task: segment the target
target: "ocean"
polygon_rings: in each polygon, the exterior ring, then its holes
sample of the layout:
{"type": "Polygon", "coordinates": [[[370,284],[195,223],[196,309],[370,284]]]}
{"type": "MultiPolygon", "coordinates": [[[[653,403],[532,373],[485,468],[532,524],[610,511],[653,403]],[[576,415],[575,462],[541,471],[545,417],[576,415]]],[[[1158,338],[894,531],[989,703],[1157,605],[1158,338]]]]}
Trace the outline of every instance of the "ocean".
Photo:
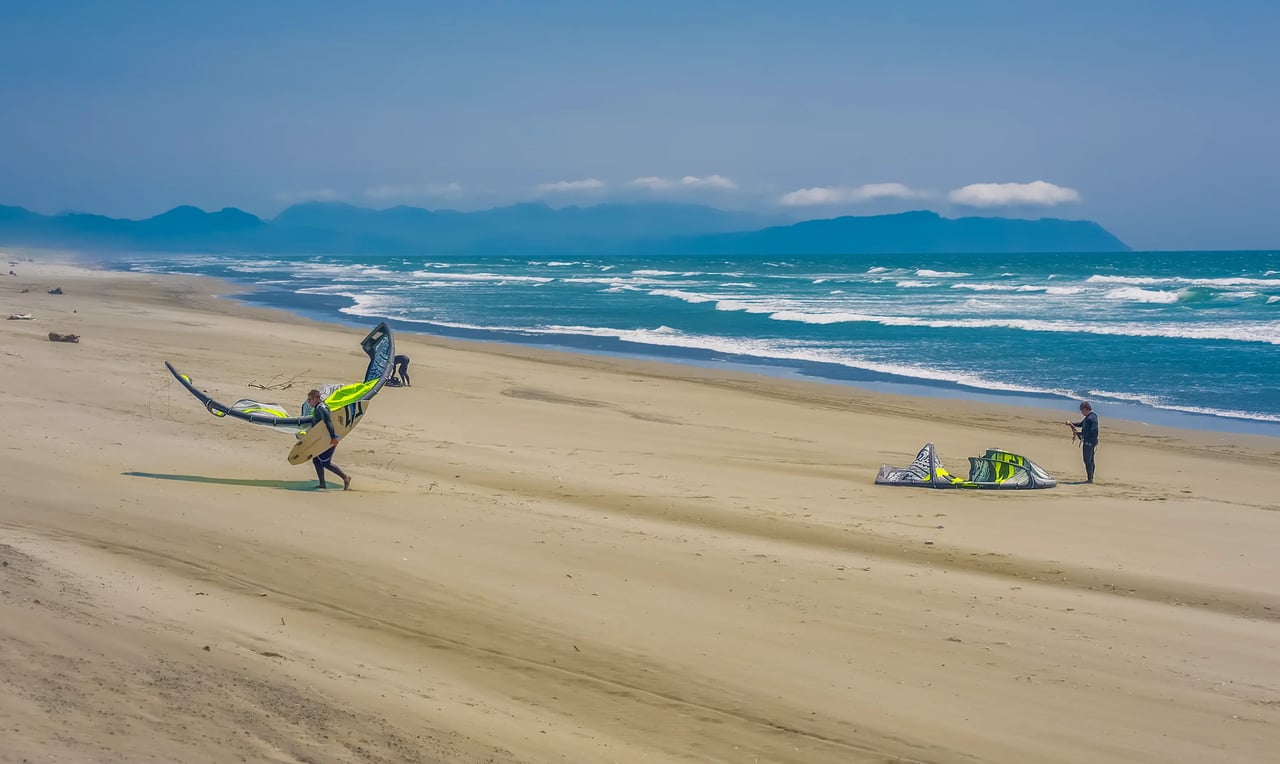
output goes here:
{"type": "Polygon", "coordinates": [[[1090,399],[1099,415],[1157,424],[1280,437],[1280,252],[1131,252],[1111,254],[1002,254],[754,257],[538,258],[502,256],[416,259],[350,255],[290,256],[131,254],[104,263],[115,269],[214,276],[254,287],[238,300],[363,327],[383,318],[399,331],[691,363],[827,381],[913,395],[983,399],[1061,409],[1063,419],[1076,414],[1074,400],[1090,399]]]}

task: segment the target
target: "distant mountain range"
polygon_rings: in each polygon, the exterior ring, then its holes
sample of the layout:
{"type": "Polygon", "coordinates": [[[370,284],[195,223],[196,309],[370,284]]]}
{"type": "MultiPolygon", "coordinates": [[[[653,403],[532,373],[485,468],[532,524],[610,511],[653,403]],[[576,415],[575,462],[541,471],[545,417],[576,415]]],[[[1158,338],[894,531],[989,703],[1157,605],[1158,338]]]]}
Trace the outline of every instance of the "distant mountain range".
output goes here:
{"type": "Polygon", "coordinates": [[[133,220],[77,213],[50,216],[0,204],[0,245],[112,250],[273,253],[354,253],[428,256],[504,254],[538,256],[679,254],[706,255],[890,254],[1126,251],[1130,248],[1095,222],[1043,218],[1036,220],[985,217],[945,218],[929,210],[871,216],[849,216],[792,223],[777,217],[684,204],[623,203],[557,208],[541,204],[521,204],[473,212],[433,210],[403,206],[377,210],[324,201],[293,205],[269,221],[232,207],[211,213],[186,205],[147,219],[133,220]]]}

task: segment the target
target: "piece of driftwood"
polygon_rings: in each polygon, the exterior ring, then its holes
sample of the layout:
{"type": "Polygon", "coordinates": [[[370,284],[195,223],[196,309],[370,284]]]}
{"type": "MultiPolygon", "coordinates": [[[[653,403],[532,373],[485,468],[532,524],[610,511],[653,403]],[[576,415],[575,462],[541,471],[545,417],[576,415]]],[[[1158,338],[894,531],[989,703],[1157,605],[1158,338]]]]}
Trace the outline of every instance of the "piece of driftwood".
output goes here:
{"type": "Polygon", "coordinates": [[[30,314],[10,314],[6,320],[33,320],[33,316],[30,314]]]}
{"type": "Polygon", "coordinates": [[[48,294],[55,295],[61,295],[64,293],[60,287],[56,287],[48,290],[48,294]]]}
{"type": "Polygon", "coordinates": [[[78,343],[80,339],[79,334],[62,334],[54,332],[50,332],[48,336],[50,341],[55,342],[61,342],[78,343]]]}
{"type": "Polygon", "coordinates": [[[284,381],[278,381],[281,375],[276,375],[267,384],[259,383],[255,380],[247,383],[247,386],[263,390],[287,390],[292,388],[295,380],[299,377],[310,372],[310,368],[284,381]]]}

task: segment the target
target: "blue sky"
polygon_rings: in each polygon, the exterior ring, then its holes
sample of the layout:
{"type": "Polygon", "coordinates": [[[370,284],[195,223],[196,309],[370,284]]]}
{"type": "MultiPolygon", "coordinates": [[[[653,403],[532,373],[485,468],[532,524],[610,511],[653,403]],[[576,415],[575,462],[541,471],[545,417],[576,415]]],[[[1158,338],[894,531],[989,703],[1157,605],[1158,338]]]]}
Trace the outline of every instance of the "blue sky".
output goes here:
{"type": "Polygon", "coordinates": [[[1093,218],[1137,248],[1270,248],[1280,244],[1280,3],[1126,2],[797,2],[608,2],[375,2],[91,3],[4,3],[0,26],[0,202],[48,212],[79,210],[142,218],[184,202],[210,209],[233,205],[268,217],[296,200],[337,199],[361,205],[473,209],[529,200],[578,204],[627,199],[681,200],[815,218],[925,208],[945,213],[1093,218]]]}

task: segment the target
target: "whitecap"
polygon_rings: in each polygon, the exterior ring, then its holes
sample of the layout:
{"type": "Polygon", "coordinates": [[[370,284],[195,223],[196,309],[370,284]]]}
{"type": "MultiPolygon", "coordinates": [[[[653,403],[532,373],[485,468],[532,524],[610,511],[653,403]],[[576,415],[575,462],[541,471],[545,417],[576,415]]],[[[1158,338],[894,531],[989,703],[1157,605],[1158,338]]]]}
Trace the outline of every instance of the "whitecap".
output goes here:
{"type": "Polygon", "coordinates": [[[680,290],[666,289],[655,289],[647,293],[654,296],[660,296],[671,297],[691,303],[697,303],[714,302],[717,298],[702,294],[688,292],[680,290]]]}
{"type": "Polygon", "coordinates": [[[1178,300],[1179,292],[1173,291],[1148,290],[1135,287],[1123,287],[1106,292],[1104,297],[1117,300],[1125,300],[1144,303],[1173,303],[1178,300]]]}
{"type": "Polygon", "coordinates": [[[961,272],[937,271],[926,269],[920,269],[915,271],[915,275],[924,278],[961,278],[971,276],[971,273],[961,272]]]}

